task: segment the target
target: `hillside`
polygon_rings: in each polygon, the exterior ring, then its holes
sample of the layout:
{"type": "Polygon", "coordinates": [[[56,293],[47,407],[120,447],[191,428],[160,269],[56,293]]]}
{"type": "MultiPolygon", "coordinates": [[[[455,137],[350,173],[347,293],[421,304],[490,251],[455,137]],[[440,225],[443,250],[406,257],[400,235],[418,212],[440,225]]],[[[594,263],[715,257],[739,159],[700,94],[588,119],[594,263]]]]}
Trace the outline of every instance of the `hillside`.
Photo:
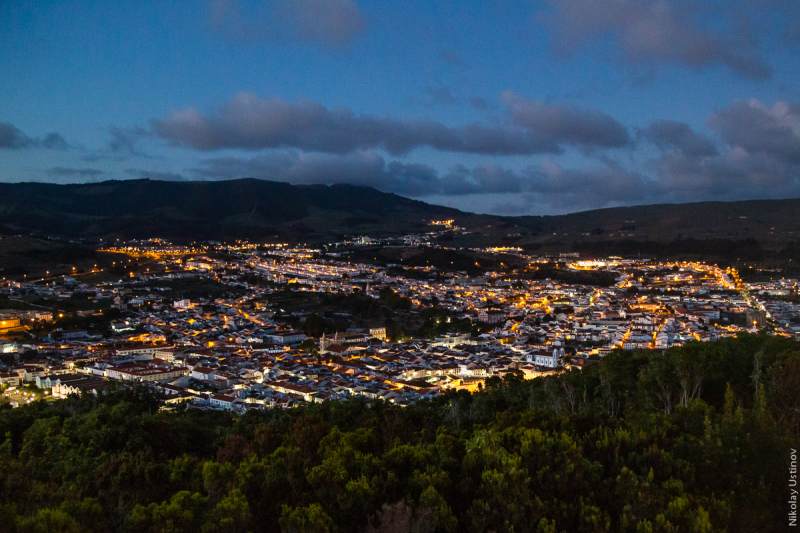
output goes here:
{"type": "Polygon", "coordinates": [[[450,246],[517,246],[536,252],[579,252],[584,256],[602,255],[691,256],[758,261],[773,256],[779,265],[798,255],[800,228],[800,199],[667,204],[601,209],[556,216],[505,217],[473,214],[385,193],[366,187],[347,185],[299,185],[252,179],[211,182],[177,182],[137,180],[65,185],[34,183],[0,184],[0,233],[36,232],[70,237],[203,239],[272,238],[302,242],[334,239],[346,235],[386,236],[429,231],[431,219],[453,218],[465,230],[448,235],[441,242],[450,246]]]}
{"type": "Polygon", "coordinates": [[[800,424],[800,346],[792,339],[742,334],[739,338],[691,344],[662,353],[617,351],[583,369],[527,381],[514,374],[488,378],[483,392],[447,391],[444,396],[405,407],[380,400],[366,402],[361,399],[316,403],[296,408],[249,412],[239,418],[228,412],[161,408],[163,400],[138,387],[53,402],[40,401],[17,409],[0,409],[0,530],[12,532],[176,532],[337,533],[619,532],[719,532],[740,533],[789,531],[789,470],[800,424]]]}
{"type": "Polygon", "coordinates": [[[756,200],[732,202],[703,202],[680,204],[662,204],[612,208],[592,210],[565,215],[537,217],[515,217],[515,222],[543,233],[557,232],[579,237],[588,232],[593,236],[618,237],[633,237],[641,239],[668,240],[683,237],[703,239],[712,238],[738,239],[751,238],[783,242],[795,240],[800,234],[800,220],[797,216],[800,205],[800,199],[756,200]]]}
{"type": "Polygon", "coordinates": [[[0,184],[0,222],[13,230],[22,229],[69,236],[96,237],[117,236],[131,238],[148,237],[189,238],[259,238],[275,234],[301,236],[314,234],[382,232],[395,233],[424,228],[430,219],[443,217],[452,218],[463,213],[453,209],[430,205],[366,187],[347,185],[318,185],[300,186],[262,180],[244,179],[231,181],[203,182],[174,182],[145,180],[111,181],[89,184],[60,185],[36,183],[0,184]]]}

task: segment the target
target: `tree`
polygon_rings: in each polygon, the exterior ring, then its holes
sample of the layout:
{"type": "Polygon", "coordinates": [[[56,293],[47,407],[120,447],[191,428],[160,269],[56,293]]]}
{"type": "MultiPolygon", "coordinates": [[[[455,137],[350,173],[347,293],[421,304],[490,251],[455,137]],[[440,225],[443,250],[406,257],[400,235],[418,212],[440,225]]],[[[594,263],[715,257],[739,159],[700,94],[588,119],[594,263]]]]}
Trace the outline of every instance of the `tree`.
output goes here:
{"type": "Polygon", "coordinates": [[[200,530],[202,519],[207,507],[208,499],[197,492],[193,494],[188,491],[179,491],[169,501],[165,501],[160,504],[153,503],[148,506],[138,505],[133,508],[126,521],[126,528],[134,531],[153,532],[169,531],[171,533],[192,533],[200,530]]]}
{"type": "Polygon", "coordinates": [[[313,337],[320,337],[326,329],[326,322],[324,318],[314,312],[308,315],[303,323],[302,331],[308,336],[313,337]]]}
{"type": "Polygon", "coordinates": [[[653,408],[666,414],[671,414],[673,409],[673,400],[675,395],[676,381],[677,381],[672,362],[668,357],[662,354],[657,354],[652,356],[648,365],[642,367],[640,384],[643,395],[647,398],[653,408]]]}
{"type": "Polygon", "coordinates": [[[279,522],[283,533],[333,533],[336,529],[333,522],[318,503],[313,503],[306,507],[300,507],[294,508],[284,505],[279,522]]]}
{"type": "Polygon", "coordinates": [[[680,403],[684,406],[688,406],[689,401],[700,396],[702,389],[703,382],[709,369],[709,355],[708,350],[703,347],[690,346],[688,350],[685,346],[682,350],[671,350],[671,357],[672,363],[679,387],[679,395],[680,403]]]}
{"type": "Polygon", "coordinates": [[[239,491],[234,489],[224,498],[219,503],[208,515],[201,529],[201,533],[243,533],[247,530],[251,514],[247,500],[239,491]]]}

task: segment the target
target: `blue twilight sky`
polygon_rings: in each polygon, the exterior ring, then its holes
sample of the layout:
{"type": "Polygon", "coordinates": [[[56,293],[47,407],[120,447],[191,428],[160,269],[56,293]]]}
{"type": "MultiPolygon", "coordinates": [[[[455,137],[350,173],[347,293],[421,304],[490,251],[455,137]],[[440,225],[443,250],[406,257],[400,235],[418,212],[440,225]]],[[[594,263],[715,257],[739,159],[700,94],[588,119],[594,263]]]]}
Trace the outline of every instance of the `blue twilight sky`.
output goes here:
{"type": "Polygon", "coordinates": [[[800,196],[800,3],[795,0],[493,0],[485,1],[233,0],[133,2],[0,0],[0,181],[84,182],[117,179],[219,180],[252,177],[297,183],[354,183],[467,210],[500,214],[545,214],[633,204],[800,196]]]}

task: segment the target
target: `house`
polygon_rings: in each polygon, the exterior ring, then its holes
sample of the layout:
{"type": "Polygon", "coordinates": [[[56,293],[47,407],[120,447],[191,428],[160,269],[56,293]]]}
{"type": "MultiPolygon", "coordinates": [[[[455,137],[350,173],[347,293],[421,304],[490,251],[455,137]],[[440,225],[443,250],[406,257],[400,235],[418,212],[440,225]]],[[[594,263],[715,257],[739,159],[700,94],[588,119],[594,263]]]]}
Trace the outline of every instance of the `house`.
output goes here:
{"type": "Polygon", "coordinates": [[[6,317],[0,320],[0,332],[10,331],[11,330],[17,329],[21,327],[20,319],[17,317],[6,317]]]}
{"type": "Polygon", "coordinates": [[[87,330],[72,329],[74,330],[67,330],[63,331],[61,337],[63,340],[84,339],[89,337],[87,330]]]}
{"type": "Polygon", "coordinates": [[[20,383],[20,378],[18,374],[14,372],[0,372],[0,384],[4,384],[10,386],[18,386],[20,383]]]}
{"type": "Polygon", "coordinates": [[[4,338],[0,338],[0,353],[13,353],[18,351],[18,347],[17,343],[8,339],[4,338]]]}
{"type": "Polygon", "coordinates": [[[219,409],[228,410],[232,410],[234,402],[236,399],[235,397],[223,394],[215,394],[211,396],[209,402],[211,406],[219,409]]]}
{"type": "Polygon", "coordinates": [[[110,324],[111,330],[115,333],[121,333],[127,331],[134,331],[134,326],[128,321],[115,321],[110,324]]]}
{"type": "Polygon", "coordinates": [[[82,380],[86,378],[86,375],[78,374],[59,374],[61,375],[51,374],[52,375],[38,376],[35,379],[37,387],[41,389],[50,389],[57,385],[64,383],[64,384],[82,380]]]}
{"type": "Polygon", "coordinates": [[[185,374],[189,369],[182,367],[163,368],[163,367],[138,368],[128,369],[117,369],[109,367],[107,370],[107,376],[112,379],[127,381],[159,381],[176,378],[185,374]]]}
{"type": "Polygon", "coordinates": [[[501,311],[497,310],[487,310],[483,309],[478,312],[478,320],[482,322],[491,324],[500,323],[504,321],[506,317],[505,313],[501,311]]]}
{"type": "Polygon", "coordinates": [[[285,331],[283,332],[275,333],[267,336],[270,341],[280,345],[286,346],[298,344],[307,339],[306,335],[300,332],[294,331],[285,331]]]}
{"type": "Polygon", "coordinates": [[[216,374],[217,370],[205,367],[198,366],[193,369],[189,376],[200,381],[214,381],[216,374]]]}
{"type": "Polygon", "coordinates": [[[370,328],[369,330],[369,334],[374,338],[384,341],[386,340],[386,330],[385,326],[380,328],[370,328]]]}
{"type": "Polygon", "coordinates": [[[57,398],[65,398],[72,394],[80,394],[84,392],[90,393],[96,396],[105,388],[107,382],[103,379],[91,377],[85,377],[84,379],[65,383],[57,383],[52,389],[52,395],[57,398]]]}
{"type": "Polygon", "coordinates": [[[653,342],[652,335],[644,332],[636,331],[630,334],[623,342],[623,347],[625,350],[646,349],[650,349],[653,342]]]}
{"type": "Polygon", "coordinates": [[[40,311],[30,311],[29,314],[32,320],[36,320],[41,321],[50,322],[53,320],[53,316],[52,312],[46,311],[40,311]]]}
{"type": "Polygon", "coordinates": [[[172,346],[158,345],[140,345],[135,347],[120,349],[117,350],[117,355],[121,357],[131,357],[136,360],[148,360],[159,356],[161,352],[172,348],[172,346]]]}
{"type": "Polygon", "coordinates": [[[41,367],[26,367],[24,370],[24,379],[26,382],[30,382],[34,381],[37,377],[43,377],[47,375],[45,368],[41,367]]]}
{"type": "Polygon", "coordinates": [[[183,299],[174,302],[173,307],[178,310],[186,310],[195,307],[191,300],[187,299],[183,299]]]}

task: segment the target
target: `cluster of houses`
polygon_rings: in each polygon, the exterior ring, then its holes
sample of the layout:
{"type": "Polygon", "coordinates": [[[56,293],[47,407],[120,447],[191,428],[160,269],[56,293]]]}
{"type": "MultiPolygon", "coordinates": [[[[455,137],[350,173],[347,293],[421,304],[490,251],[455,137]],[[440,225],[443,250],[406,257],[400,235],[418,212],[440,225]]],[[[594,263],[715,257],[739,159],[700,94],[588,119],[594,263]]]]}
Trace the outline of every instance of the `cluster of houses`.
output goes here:
{"type": "MultiPolygon", "coordinates": [[[[185,408],[230,410],[267,409],[356,396],[406,405],[440,395],[449,388],[474,390],[487,379],[513,373],[530,379],[571,367],[580,368],[616,349],[664,349],[691,341],[707,341],[766,326],[767,313],[780,316],[776,305],[755,303],[737,289],[730,271],[699,263],[662,264],[620,259],[589,263],[563,258],[558,267],[568,271],[603,270],[615,281],[608,287],[567,283],[553,279],[526,279],[517,272],[489,272],[474,278],[458,272],[436,272],[429,266],[413,277],[390,275],[387,268],[348,262],[345,257],[313,251],[277,249],[267,253],[241,246],[231,249],[232,260],[197,257],[186,261],[165,254],[171,273],[139,274],[124,280],[94,284],[69,280],[46,284],[8,283],[0,292],[18,298],[32,292],[58,298],[81,292],[100,307],[120,310],[105,330],[58,330],[40,338],[16,342],[0,339],[0,352],[17,354],[15,362],[0,368],[0,382],[7,386],[34,384],[58,398],[77,393],[97,393],[114,384],[140,383],[164,394],[168,405],[185,408]],[[447,312],[448,318],[482,324],[480,336],[462,331],[427,339],[389,339],[385,327],[362,324],[310,338],[294,329],[309,313],[284,313],[269,301],[277,294],[300,292],[352,293],[357,291],[375,298],[387,288],[411,300],[411,314],[431,305],[447,312]],[[231,290],[224,297],[195,299],[168,297],[169,285],[185,279],[212,282],[231,290]],[[254,276],[269,283],[250,284],[254,276]]],[[[43,311],[1,315],[10,331],[24,327],[26,320],[53,320],[43,311]]],[[[779,333],[796,335],[791,322],[779,333]]],[[[542,260],[519,255],[533,266],[542,260]]],[[[788,290],[783,286],[759,288],[768,291],[788,290]]]]}

